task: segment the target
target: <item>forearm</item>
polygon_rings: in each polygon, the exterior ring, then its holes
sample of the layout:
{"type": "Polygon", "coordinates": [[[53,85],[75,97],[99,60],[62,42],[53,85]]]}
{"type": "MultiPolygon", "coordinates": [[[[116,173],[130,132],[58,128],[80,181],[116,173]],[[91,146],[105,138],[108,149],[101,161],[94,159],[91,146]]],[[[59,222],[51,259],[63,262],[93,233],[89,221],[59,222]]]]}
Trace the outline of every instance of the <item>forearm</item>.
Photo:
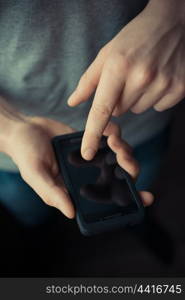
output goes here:
{"type": "Polygon", "coordinates": [[[2,97],[0,95],[0,151],[2,152],[6,152],[6,148],[9,140],[13,131],[15,130],[17,126],[20,126],[20,124],[23,124],[27,122],[27,119],[12,106],[2,97]]]}

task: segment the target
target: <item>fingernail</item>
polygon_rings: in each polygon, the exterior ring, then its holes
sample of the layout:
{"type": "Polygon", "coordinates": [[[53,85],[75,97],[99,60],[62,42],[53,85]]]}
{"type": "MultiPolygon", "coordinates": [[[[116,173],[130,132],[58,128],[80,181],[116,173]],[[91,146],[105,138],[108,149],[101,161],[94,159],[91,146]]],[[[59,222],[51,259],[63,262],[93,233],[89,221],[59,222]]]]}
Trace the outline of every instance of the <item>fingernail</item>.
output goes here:
{"type": "Polygon", "coordinates": [[[91,160],[94,156],[96,151],[94,149],[90,148],[89,148],[83,151],[83,158],[87,160],[91,160]]]}
{"type": "Polygon", "coordinates": [[[67,105],[72,105],[73,103],[73,97],[75,93],[75,90],[70,96],[68,99],[67,103],[69,104],[67,105]]]}
{"type": "Polygon", "coordinates": [[[71,95],[67,102],[69,106],[70,105],[74,102],[73,101],[72,96],[71,95]]]}

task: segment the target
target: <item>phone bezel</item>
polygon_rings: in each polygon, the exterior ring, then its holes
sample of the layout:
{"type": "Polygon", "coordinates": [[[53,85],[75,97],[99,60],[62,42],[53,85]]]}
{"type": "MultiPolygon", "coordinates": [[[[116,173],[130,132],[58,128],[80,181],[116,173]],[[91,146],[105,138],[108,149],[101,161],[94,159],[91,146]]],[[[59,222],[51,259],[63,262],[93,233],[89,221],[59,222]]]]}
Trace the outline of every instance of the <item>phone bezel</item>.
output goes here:
{"type": "Polygon", "coordinates": [[[133,225],[139,223],[143,220],[144,214],[144,207],[141,200],[139,195],[136,189],[133,181],[129,174],[124,170],[124,175],[130,191],[136,203],[138,208],[136,212],[126,215],[117,216],[109,217],[90,223],[86,222],[80,208],[76,194],[69,172],[68,168],[67,168],[65,159],[62,154],[61,147],[62,142],[70,141],[70,143],[76,139],[82,139],[84,131],[83,131],[57,136],[52,139],[52,143],[54,148],[54,150],[59,167],[60,171],[67,189],[68,189],[71,198],[75,206],[76,212],[76,219],[79,226],[81,232],[85,235],[91,235],[96,234],[107,231],[111,231],[129,225],[133,225]],[[60,159],[63,158],[63,161],[60,159]]]}

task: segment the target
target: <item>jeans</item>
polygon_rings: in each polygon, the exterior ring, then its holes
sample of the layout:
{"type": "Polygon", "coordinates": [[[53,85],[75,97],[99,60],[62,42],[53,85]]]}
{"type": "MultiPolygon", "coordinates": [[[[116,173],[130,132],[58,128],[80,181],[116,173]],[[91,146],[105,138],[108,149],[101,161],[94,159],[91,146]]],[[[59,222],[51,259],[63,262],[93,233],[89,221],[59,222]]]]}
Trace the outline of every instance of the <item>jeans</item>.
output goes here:
{"type": "MultiPolygon", "coordinates": [[[[23,180],[18,172],[0,171],[0,204],[12,215],[21,223],[22,223],[26,226],[30,226],[39,225],[44,223],[53,217],[55,213],[55,209],[46,205],[40,198],[23,180]]],[[[136,188],[139,190],[149,190],[152,184],[157,177],[157,175],[160,169],[160,165],[164,157],[167,150],[168,142],[169,129],[166,129],[161,133],[147,142],[139,146],[134,149],[134,156],[138,161],[141,168],[139,176],[136,183],[136,188]]]]}

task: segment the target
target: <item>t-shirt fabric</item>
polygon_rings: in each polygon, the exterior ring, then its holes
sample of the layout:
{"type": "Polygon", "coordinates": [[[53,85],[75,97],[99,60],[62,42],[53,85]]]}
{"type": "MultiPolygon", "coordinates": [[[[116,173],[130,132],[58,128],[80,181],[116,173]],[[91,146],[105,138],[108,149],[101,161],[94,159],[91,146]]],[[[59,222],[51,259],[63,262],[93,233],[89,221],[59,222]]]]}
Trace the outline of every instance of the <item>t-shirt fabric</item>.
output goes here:
{"type": "MultiPolygon", "coordinates": [[[[146,6],[147,0],[68,0],[5,0],[0,2],[0,94],[19,110],[28,115],[46,116],[65,123],[79,130],[83,130],[86,122],[92,99],[75,108],[70,108],[67,104],[67,99],[75,88],[81,75],[95,58],[100,49],[109,41],[132,19],[146,6]]],[[[147,112],[137,115],[129,112],[116,119],[123,129],[123,136],[133,147],[141,144],[161,131],[169,122],[171,115],[171,111],[159,113],[150,108],[147,112]]],[[[0,169],[17,170],[12,161],[1,153],[0,158],[0,169]]]]}

